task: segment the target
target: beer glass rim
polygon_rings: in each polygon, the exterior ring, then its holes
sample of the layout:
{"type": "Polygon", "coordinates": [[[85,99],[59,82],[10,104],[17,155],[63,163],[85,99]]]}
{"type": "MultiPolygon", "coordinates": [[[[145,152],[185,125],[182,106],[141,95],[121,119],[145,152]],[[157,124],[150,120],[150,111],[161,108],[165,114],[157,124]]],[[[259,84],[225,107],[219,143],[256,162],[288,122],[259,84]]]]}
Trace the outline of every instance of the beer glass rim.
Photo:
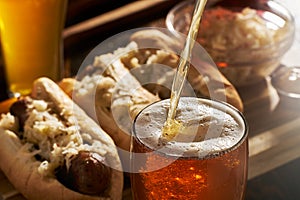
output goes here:
{"type": "Polygon", "coordinates": [[[135,125],[137,120],[143,111],[153,105],[163,101],[168,101],[171,99],[165,99],[154,102],[148,105],[141,110],[136,116],[133,122],[132,129],[132,137],[134,137],[136,142],[137,142],[150,151],[154,151],[158,154],[162,155],[166,157],[180,159],[201,159],[203,160],[212,158],[216,158],[233,151],[243,144],[248,137],[249,127],[245,117],[238,109],[226,102],[202,97],[180,97],[183,98],[188,98],[199,99],[204,102],[211,102],[216,103],[220,105],[222,105],[228,108],[237,115],[240,119],[244,126],[243,134],[242,135],[240,139],[235,144],[230,147],[226,149],[220,150],[216,152],[210,153],[204,156],[192,156],[181,154],[183,155],[174,155],[160,151],[157,151],[157,149],[147,146],[140,138],[136,136],[136,129],[135,125]]]}

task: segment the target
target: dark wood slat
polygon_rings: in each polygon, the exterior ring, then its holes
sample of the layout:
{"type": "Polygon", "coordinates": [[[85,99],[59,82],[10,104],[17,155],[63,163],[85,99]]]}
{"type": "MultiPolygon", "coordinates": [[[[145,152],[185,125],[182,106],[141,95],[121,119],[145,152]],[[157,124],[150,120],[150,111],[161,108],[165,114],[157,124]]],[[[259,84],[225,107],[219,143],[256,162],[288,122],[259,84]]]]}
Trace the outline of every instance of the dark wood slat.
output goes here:
{"type": "Polygon", "coordinates": [[[297,159],[286,164],[280,167],[254,179],[248,182],[248,188],[252,188],[247,190],[246,195],[246,200],[292,200],[299,199],[300,195],[299,184],[300,176],[299,169],[300,163],[300,159],[297,159]]]}
{"type": "Polygon", "coordinates": [[[73,25],[94,17],[96,16],[125,5],[129,3],[136,1],[134,0],[68,0],[68,7],[66,17],[66,27],[73,25]]]}
{"type": "Polygon", "coordinates": [[[181,0],[168,0],[166,1],[160,0],[158,1],[136,1],[132,2],[114,10],[110,11],[74,25],[66,28],[63,35],[64,39],[65,51],[66,56],[73,55],[80,49],[84,48],[85,49],[91,48],[95,46],[105,39],[117,33],[134,28],[139,27],[152,20],[160,18],[165,17],[167,13],[174,5],[181,0]]]}

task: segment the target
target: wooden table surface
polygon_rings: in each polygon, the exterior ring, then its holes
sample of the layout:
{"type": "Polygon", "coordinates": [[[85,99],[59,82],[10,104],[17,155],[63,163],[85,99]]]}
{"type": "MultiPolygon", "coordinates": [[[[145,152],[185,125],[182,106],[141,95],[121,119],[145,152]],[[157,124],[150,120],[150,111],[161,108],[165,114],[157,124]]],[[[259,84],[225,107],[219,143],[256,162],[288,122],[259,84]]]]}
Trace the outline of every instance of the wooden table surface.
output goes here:
{"type": "MultiPolygon", "coordinates": [[[[246,200],[291,200],[300,199],[300,100],[287,98],[279,95],[270,83],[269,78],[255,85],[242,88],[237,88],[242,98],[245,108],[244,114],[249,125],[249,162],[248,181],[246,193],[246,200]]],[[[70,75],[74,74],[87,53],[91,49],[96,45],[98,38],[98,43],[107,36],[108,33],[101,35],[100,31],[106,23],[113,27],[118,26],[118,28],[110,28],[109,34],[114,34],[122,29],[126,30],[126,24],[137,19],[129,15],[127,20],[117,23],[118,17],[125,18],[127,15],[119,11],[119,14],[113,13],[105,13],[109,16],[111,14],[117,18],[108,22],[104,20],[102,13],[94,18],[96,25],[90,26],[91,21],[80,23],[67,27],[65,33],[65,56],[66,66],[71,70],[70,75]],[[81,46],[84,40],[88,41],[85,46],[81,46]],[[81,48],[75,48],[78,44],[81,48]]],[[[148,18],[158,13],[156,18],[153,17],[155,24],[160,23],[167,11],[176,3],[175,1],[159,5],[150,4],[148,0],[148,4],[143,8],[142,4],[137,4],[137,2],[129,3],[133,12],[140,13],[143,17],[148,18]],[[157,8],[163,5],[163,13],[157,8]],[[138,11],[145,11],[146,13],[142,13],[138,11]]],[[[6,178],[4,174],[0,172],[0,199],[14,200],[25,199],[13,187],[6,178]]],[[[131,199],[130,194],[129,181],[127,176],[125,182],[124,199],[131,199]]],[[[0,91],[2,101],[6,98],[3,78],[1,78],[0,91]]],[[[288,62],[296,65],[297,59],[294,63],[287,54],[288,62]]],[[[290,55],[294,54],[297,46],[292,48],[290,55]]],[[[134,26],[141,26],[141,22],[130,25],[134,26]]],[[[125,9],[123,5],[118,9],[125,9]]]]}

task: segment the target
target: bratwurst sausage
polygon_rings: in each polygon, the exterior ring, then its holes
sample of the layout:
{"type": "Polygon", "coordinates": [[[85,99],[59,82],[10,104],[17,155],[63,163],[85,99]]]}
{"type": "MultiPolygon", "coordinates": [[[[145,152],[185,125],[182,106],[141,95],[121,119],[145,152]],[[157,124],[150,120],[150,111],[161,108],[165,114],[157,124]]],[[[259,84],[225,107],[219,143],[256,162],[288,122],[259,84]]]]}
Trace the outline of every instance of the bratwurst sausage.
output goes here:
{"type": "Polygon", "coordinates": [[[28,117],[27,108],[28,101],[25,97],[23,98],[18,99],[18,101],[14,102],[11,106],[9,110],[11,114],[15,116],[18,120],[19,127],[19,131],[18,135],[22,140],[23,135],[21,135],[24,129],[25,121],[26,121],[28,117]]]}
{"type": "Polygon", "coordinates": [[[102,157],[98,154],[93,152],[85,151],[81,151],[76,155],[71,158],[70,166],[68,170],[66,163],[57,171],[56,175],[58,180],[71,189],[85,194],[94,195],[101,194],[109,186],[111,178],[111,168],[107,167],[105,162],[105,158],[102,157]]]}

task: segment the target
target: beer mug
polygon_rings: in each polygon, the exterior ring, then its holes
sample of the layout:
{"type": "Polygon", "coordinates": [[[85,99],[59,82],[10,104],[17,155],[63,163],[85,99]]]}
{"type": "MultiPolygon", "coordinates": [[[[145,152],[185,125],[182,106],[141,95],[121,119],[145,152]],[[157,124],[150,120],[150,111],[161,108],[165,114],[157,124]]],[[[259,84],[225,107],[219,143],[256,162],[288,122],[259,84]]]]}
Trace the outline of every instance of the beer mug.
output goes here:
{"type": "Polygon", "coordinates": [[[8,89],[12,96],[16,96],[30,94],[32,83],[37,77],[46,76],[56,81],[60,80],[63,66],[63,50],[62,31],[64,27],[66,10],[67,4],[67,0],[0,0],[0,32],[4,64],[8,89]]]}
{"type": "Polygon", "coordinates": [[[134,199],[187,199],[191,200],[206,199],[235,200],[240,200],[244,199],[247,178],[248,160],[248,144],[247,140],[248,130],[245,119],[241,113],[227,104],[216,101],[192,97],[181,97],[178,107],[177,113],[177,117],[183,127],[174,139],[170,141],[161,140],[161,131],[167,116],[169,100],[165,100],[152,104],[141,111],[134,121],[131,148],[131,161],[132,165],[131,180],[132,191],[134,199]]]}

